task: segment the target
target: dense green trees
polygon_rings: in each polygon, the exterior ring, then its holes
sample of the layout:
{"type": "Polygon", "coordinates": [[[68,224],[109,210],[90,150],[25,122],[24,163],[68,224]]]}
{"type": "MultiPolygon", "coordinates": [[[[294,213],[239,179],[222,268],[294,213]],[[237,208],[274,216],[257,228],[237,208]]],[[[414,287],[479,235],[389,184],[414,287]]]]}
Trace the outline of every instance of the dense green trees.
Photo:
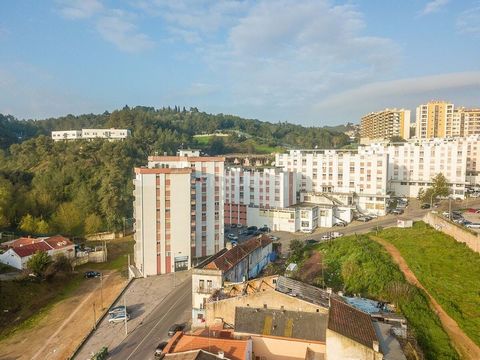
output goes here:
{"type": "Polygon", "coordinates": [[[447,197],[450,193],[450,188],[447,180],[443,174],[439,172],[432,180],[432,186],[426,189],[420,189],[417,197],[422,201],[426,203],[430,203],[434,201],[439,197],[447,197]]]}
{"type": "Polygon", "coordinates": [[[70,115],[63,117],[38,121],[18,121],[11,117],[0,116],[0,229],[11,228],[34,234],[56,233],[77,236],[102,230],[118,230],[122,228],[124,219],[132,217],[133,187],[133,167],[146,164],[148,154],[173,154],[181,147],[199,147],[209,154],[222,154],[230,152],[255,152],[261,147],[268,149],[278,146],[331,148],[344,146],[349,140],[345,135],[320,128],[309,128],[286,123],[275,124],[245,119],[225,114],[211,115],[192,108],[188,111],[179,107],[158,109],[147,107],[125,107],[121,110],[97,115],[89,114],[78,116],[70,115]],[[133,136],[125,141],[111,142],[103,140],[64,142],[53,142],[50,138],[50,130],[93,128],[129,128],[133,136]],[[213,133],[218,130],[232,134],[226,138],[214,137],[210,143],[199,144],[192,136],[196,134],[213,133]]]}

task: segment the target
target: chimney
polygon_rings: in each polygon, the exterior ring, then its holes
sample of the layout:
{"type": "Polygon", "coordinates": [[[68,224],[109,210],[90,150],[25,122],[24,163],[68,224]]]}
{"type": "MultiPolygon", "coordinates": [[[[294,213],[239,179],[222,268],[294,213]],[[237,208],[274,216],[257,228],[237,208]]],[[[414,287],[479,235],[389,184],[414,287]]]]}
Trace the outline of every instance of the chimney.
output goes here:
{"type": "Polygon", "coordinates": [[[379,352],[379,342],[377,341],[373,341],[373,349],[375,352],[379,352]]]}
{"type": "Polygon", "coordinates": [[[224,357],[224,352],[222,351],[218,351],[218,358],[219,358],[223,359],[224,357]]]}

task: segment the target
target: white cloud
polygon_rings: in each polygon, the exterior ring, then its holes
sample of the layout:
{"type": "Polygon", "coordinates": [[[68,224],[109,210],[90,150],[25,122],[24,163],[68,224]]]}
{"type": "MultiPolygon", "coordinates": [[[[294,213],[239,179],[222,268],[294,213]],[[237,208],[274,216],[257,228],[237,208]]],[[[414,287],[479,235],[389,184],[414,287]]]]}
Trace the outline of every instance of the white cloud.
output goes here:
{"type": "MultiPolygon", "coordinates": [[[[404,107],[413,109],[419,104],[429,100],[441,98],[452,101],[459,95],[465,99],[473,98],[480,90],[480,71],[452,73],[386,81],[374,82],[328,96],[312,106],[311,112],[319,114],[336,114],[337,119],[342,116],[346,119],[357,121],[365,113],[378,110],[384,107],[404,107]],[[463,93],[468,93],[465,97],[463,93]]],[[[460,105],[469,105],[464,103],[460,105]]]]}
{"type": "Polygon", "coordinates": [[[147,35],[138,31],[136,26],[129,18],[128,14],[119,10],[113,10],[108,14],[101,17],[98,21],[96,27],[101,36],[107,41],[112,43],[121,50],[127,52],[139,52],[153,47],[154,43],[147,35]]]}
{"type": "Polygon", "coordinates": [[[458,16],[456,20],[456,27],[458,32],[465,34],[480,35],[480,3],[476,3],[478,4],[472,8],[462,12],[458,16]]]}
{"type": "Polygon", "coordinates": [[[91,17],[96,14],[103,10],[103,6],[101,2],[97,0],[62,0],[58,1],[61,7],[60,12],[65,18],[72,19],[83,19],[91,17]]]}
{"type": "Polygon", "coordinates": [[[439,11],[443,8],[448,4],[450,0],[433,0],[428,2],[420,13],[422,15],[426,15],[434,13],[439,11]]]}

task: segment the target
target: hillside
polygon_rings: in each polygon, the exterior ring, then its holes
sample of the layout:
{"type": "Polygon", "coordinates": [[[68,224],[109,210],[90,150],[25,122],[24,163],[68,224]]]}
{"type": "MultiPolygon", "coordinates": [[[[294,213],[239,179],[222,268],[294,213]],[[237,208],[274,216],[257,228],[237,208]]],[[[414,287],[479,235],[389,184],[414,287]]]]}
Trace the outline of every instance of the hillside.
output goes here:
{"type": "Polygon", "coordinates": [[[94,231],[121,229],[126,220],[132,217],[132,167],[146,164],[147,156],[156,152],[174,154],[180,146],[199,148],[212,155],[234,152],[267,153],[290,147],[319,148],[343,147],[349,141],[345,135],[320,128],[281,123],[276,124],[221,114],[213,115],[200,112],[194,108],[188,110],[177,108],[156,109],[148,107],[125,108],[121,110],[97,115],[91,114],[77,116],[69,115],[64,117],[33,121],[19,121],[10,116],[0,116],[0,229],[20,230],[26,233],[37,234],[59,233],[78,236],[94,231]],[[129,128],[133,137],[121,142],[96,141],[54,142],[50,139],[50,130],[93,128],[129,128]],[[230,134],[224,137],[193,138],[197,134],[211,134],[217,131],[230,134]]]}

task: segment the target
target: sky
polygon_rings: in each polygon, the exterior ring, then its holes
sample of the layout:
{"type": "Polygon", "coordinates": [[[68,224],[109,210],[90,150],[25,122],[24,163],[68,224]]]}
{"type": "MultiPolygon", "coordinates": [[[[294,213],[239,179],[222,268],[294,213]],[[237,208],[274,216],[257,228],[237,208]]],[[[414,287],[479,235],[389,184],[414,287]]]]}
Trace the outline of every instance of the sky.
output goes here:
{"type": "Polygon", "coordinates": [[[52,1],[22,0],[18,1],[0,1],[0,113],[13,115],[20,119],[39,119],[69,114],[102,113],[128,105],[196,107],[203,112],[231,114],[273,122],[284,121],[311,126],[335,125],[350,122],[358,123],[362,115],[388,107],[408,108],[414,112],[416,106],[433,99],[449,100],[457,106],[480,107],[480,0],[405,0],[401,1],[265,0],[59,0],[52,1]]]}

